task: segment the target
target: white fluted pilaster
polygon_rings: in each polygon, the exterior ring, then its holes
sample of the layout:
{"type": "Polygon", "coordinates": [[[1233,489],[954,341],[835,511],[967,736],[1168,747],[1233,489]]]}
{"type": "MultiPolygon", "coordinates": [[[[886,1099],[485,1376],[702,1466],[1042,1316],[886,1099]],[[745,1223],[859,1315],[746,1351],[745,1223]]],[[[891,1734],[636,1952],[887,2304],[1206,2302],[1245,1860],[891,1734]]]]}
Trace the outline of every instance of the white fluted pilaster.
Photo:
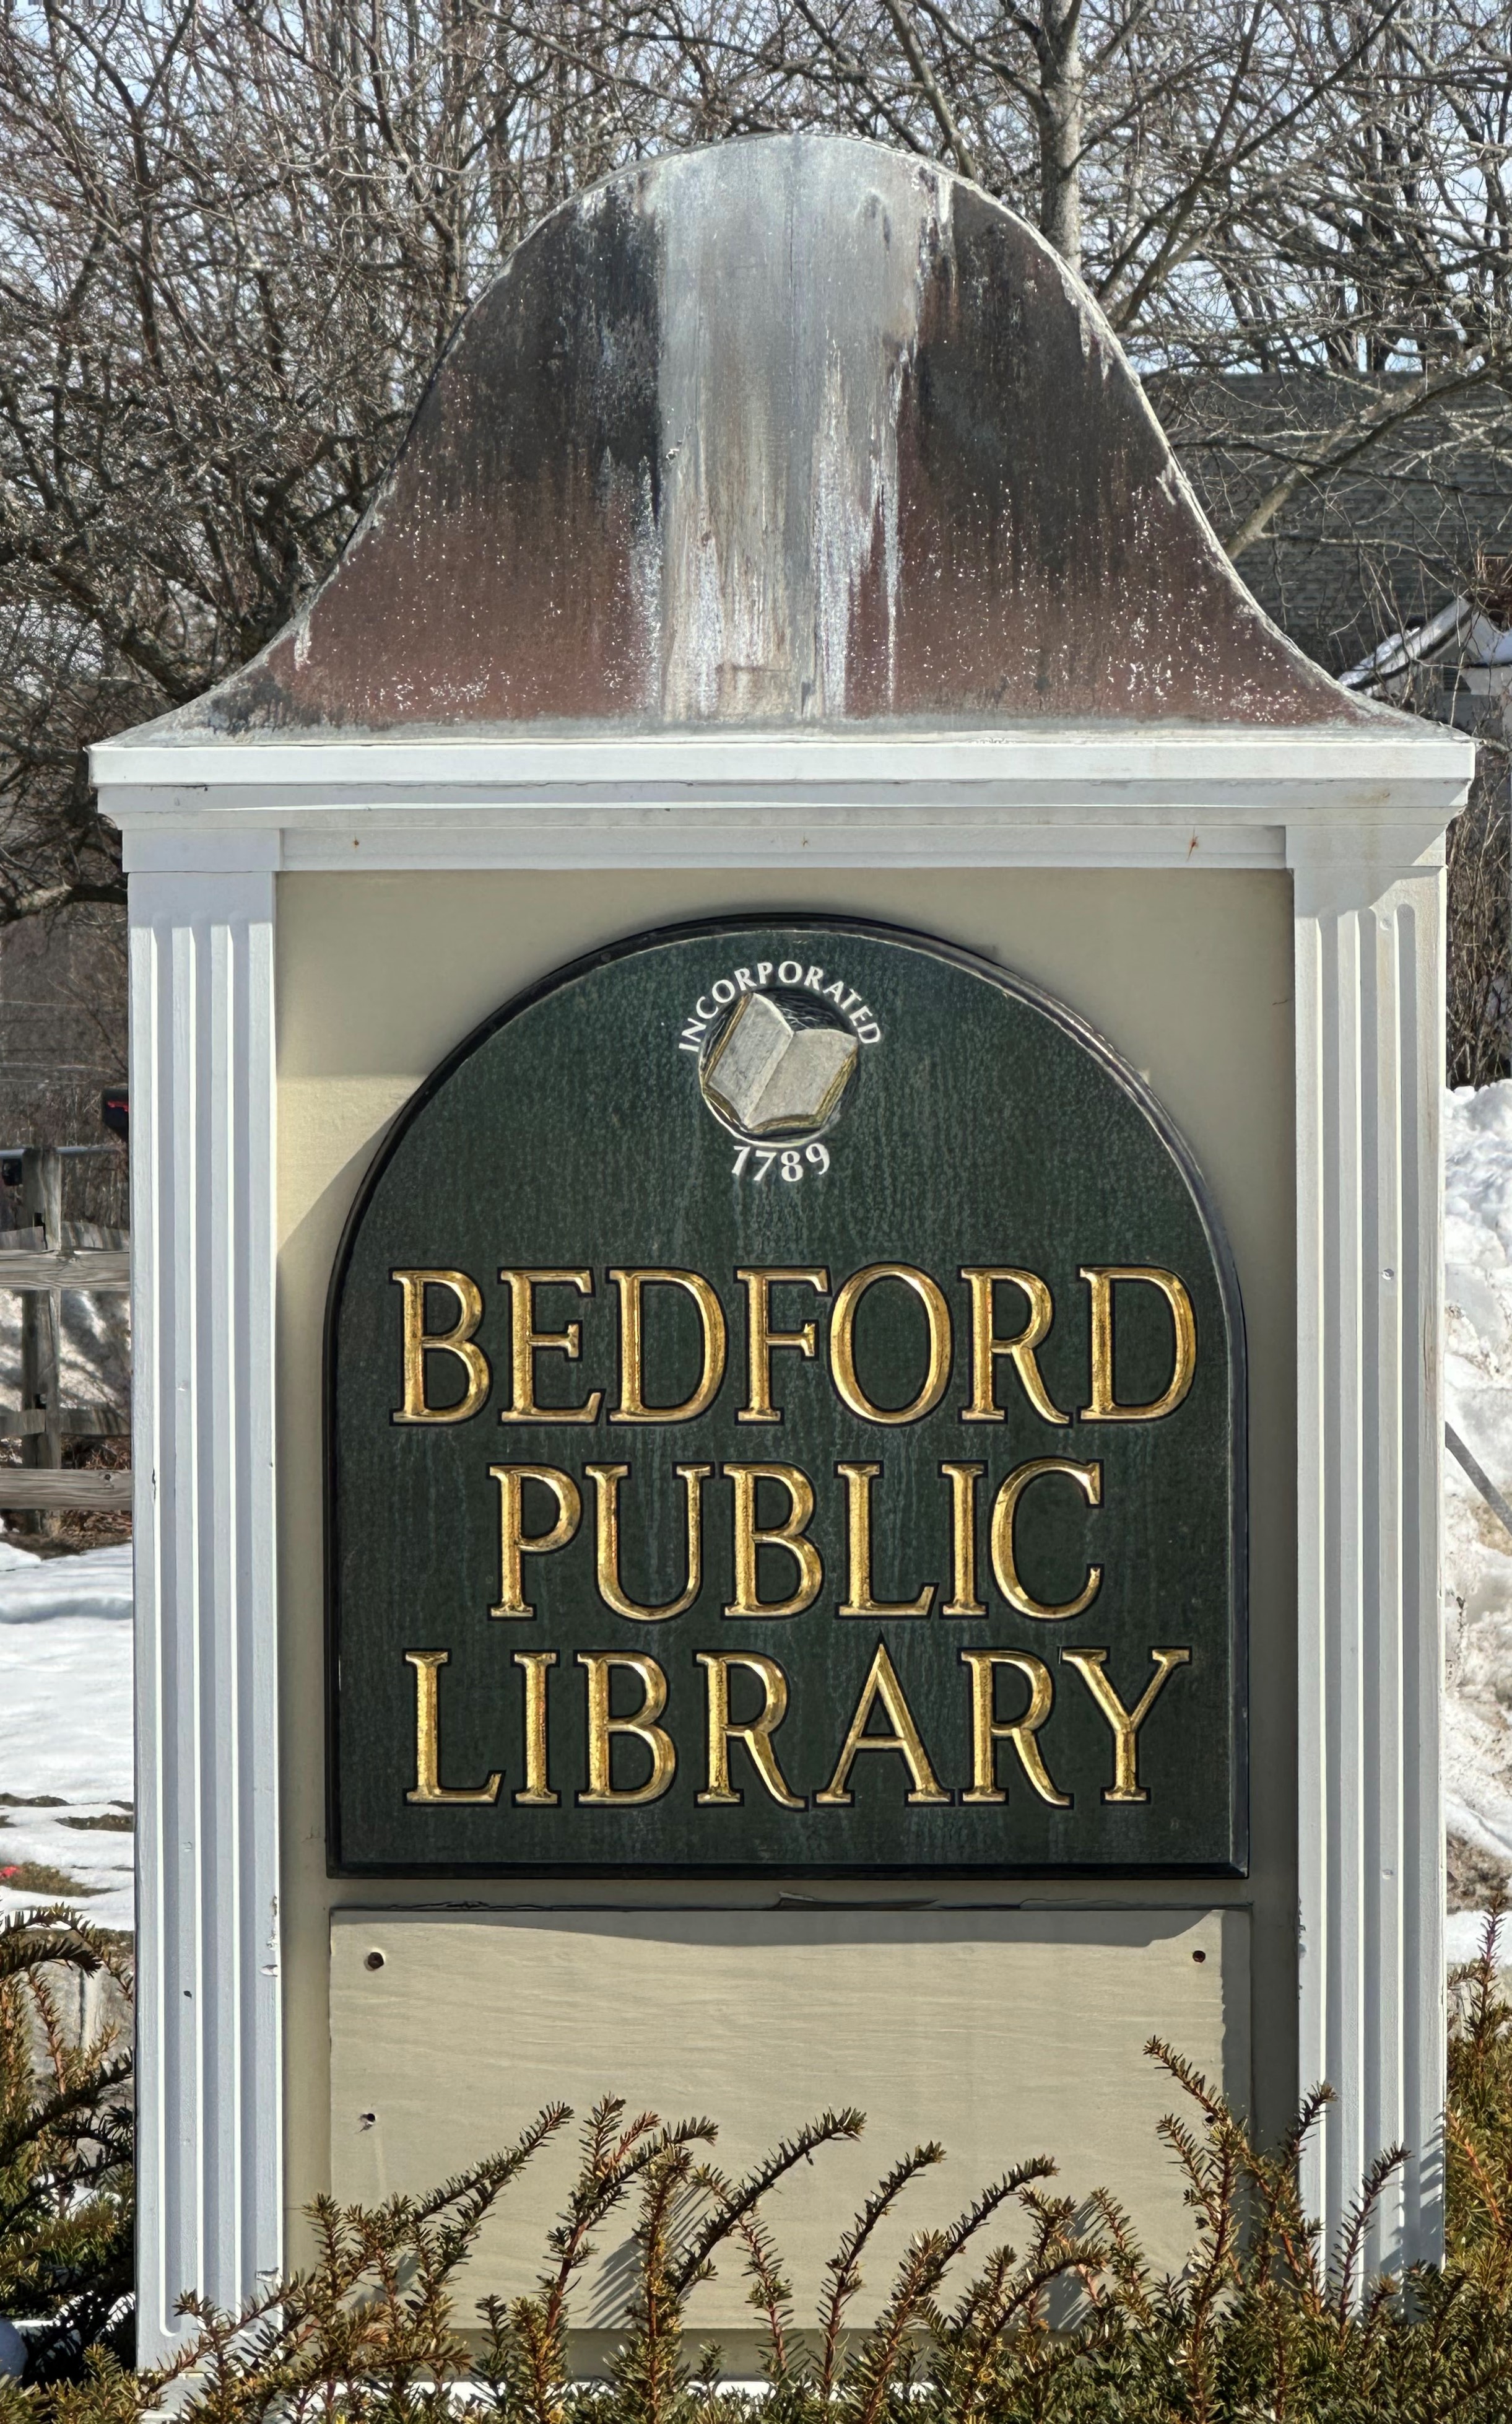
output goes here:
{"type": "Polygon", "coordinates": [[[1337,2097],[1309,2152],[1310,2208],[1335,2233],[1377,2152],[1405,2143],[1409,2160],[1384,2199],[1369,2253],[1389,2266],[1441,2253],[1444,2003],[1440,1714],[1441,1664],[1439,1555],[1441,1448],[1441,1156],[1439,1111],[1443,1062],[1443,878],[1441,868],[1327,856],[1295,838],[1298,1348],[1299,2068],[1303,2086],[1327,2079],[1337,2097]]]}
{"type": "Polygon", "coordinates": [[[208,874],[134,874],[130,883],[135,1390],[138,2043],[138,2354],[148,2363],[174,2342],[176,2297],[191,2287],[232,2307],[280,2260],[280,2176],[274,1479],[274,877],[269,866],[208,874]]]}

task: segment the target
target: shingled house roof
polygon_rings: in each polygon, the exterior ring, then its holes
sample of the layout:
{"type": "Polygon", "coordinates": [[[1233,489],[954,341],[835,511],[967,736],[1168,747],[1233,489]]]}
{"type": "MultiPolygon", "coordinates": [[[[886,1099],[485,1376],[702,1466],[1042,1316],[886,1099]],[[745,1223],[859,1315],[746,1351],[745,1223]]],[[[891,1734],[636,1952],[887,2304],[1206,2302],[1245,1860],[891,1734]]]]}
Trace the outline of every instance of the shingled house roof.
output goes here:
{"type": "Polygon", "coordinates": [[[1288,726],[1376,722],[1382,712],[1339,690],[1265,617],[1217,544],[1110,330],[1087,293],[1028,225],[948,171],[855,139],[769,136],[629,167],[559,209],[528,237],[462,323],[368,517],[310,606],[254,662],[139,736],[164,742],[586,727],[654,732],[711,726],[1131,719],[1288,726]]]}
{"type": "MultiPolygon", "coordinates": [[[[1357,462],[1304,487],[1243,557],[1239,568],[1260,604],[1311,657],[1337,676],[1356,666],[1394,634],[1426,624],[1473,586],[1478,561],[1512,558],[1512,396],[1488,382],[1411,418],[1377,439],[1357,462]]],[[[1318,454],[1345,419],[1407,380],[1394,377],[1374,382],[1313,371],[1199,380],[1171,376],[1152,379],[1149,392],[1201,500],[1219,532],[1235,529],[1264,492],[1297,460],[1318,454]]]]}

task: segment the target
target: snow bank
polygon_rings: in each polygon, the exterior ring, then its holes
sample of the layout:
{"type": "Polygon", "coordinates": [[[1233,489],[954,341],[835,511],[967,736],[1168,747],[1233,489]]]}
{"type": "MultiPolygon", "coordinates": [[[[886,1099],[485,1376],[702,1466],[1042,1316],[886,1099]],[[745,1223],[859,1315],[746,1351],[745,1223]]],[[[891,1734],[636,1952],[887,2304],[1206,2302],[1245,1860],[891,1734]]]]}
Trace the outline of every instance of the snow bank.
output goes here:
{"type": "MultiPolygon", "coordinates": [[[[1446,1417],[1499,1490],[1512,1497],[1512,1080],[1480,1090],[1459,1089],[1445,1101],[1446,1417]]],[[[1454,1459],[1445,1456],[1446,1811],[1449,1829],[1512,1867],[1512,1541],[1454,1459]]],[[[1454,1952],[1475,1932],[1473,1920],[1464,1914],[1451,1925],[1454,1952]]]]}
{"type": "MultiPolygon", "coordinates": [[[[69,1287],[60,1297],[61,1401],[71,1406],[102,1403],[123,1411],[130,1403],[130,1345],[129,1297],[119,1292],[89,1292],[69,1287]]],[[[21,1394],[21,1296],[3,1285],[3,1257],[0,1253],[0,1402],[15,1405],[21,1394]]]]}
{"type": "Polygon", "coordinates": [[[130,1814],[133,1796],[132,1705],[132,1551],[127,1543],[46,1560],[12,1542],[0,1545],[0,1912],[37,1904],[39,1892],[12,1888],[4,1870],[33,1862],[60,1871],[90,1891],[77,1905],[90,1920],[110,1927],[131,1928],[133,1837],[120,1822],[130,1814]]]}

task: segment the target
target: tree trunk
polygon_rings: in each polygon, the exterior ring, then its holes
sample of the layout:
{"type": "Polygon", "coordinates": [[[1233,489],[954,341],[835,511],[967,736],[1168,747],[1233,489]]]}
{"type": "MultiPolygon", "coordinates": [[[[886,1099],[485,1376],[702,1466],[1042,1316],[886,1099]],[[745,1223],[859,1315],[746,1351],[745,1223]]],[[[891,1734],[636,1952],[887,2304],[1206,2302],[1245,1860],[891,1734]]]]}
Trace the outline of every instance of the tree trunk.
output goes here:
{"type": "Polygon", "coordinates": [[[1042,0],[1041,59],[1040,155],[1041,159],[1041,231],[1072,269],[1080,271],[1082,252],[1080,163],[1082,148],[1085,75],[1079,42],[1080,0],[1042,0]]]}

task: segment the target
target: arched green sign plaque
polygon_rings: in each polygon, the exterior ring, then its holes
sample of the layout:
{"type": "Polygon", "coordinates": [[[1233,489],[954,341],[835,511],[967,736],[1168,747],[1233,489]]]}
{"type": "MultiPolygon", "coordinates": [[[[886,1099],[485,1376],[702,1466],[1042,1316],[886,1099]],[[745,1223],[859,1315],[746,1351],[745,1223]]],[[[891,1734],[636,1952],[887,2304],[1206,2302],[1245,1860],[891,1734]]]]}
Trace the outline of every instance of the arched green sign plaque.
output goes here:
{"type": "Polygon", "coordinates": [[[844,920],[776,917],[643,935],[567,969],[492,1019],[437,1073],[395,1127],[356,1206],[332,1284],[327,1346],[330,1849],[337,1869],[371,1873],[1238,1873],[1246,1864],[1244,1344],[1233,1265],[1189,1155],[1141,1081],[1070,1011],[992,967],[920,936],[844,920]]]}

